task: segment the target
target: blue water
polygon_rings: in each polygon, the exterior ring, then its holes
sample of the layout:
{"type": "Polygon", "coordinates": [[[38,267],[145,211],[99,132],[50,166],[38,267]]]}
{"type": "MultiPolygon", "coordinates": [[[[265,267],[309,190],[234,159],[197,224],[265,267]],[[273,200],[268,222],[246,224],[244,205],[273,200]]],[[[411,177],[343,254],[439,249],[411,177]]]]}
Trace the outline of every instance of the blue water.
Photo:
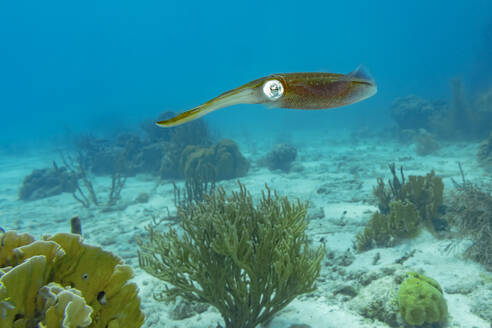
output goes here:
{"type": "Polygon", "coordinates": [[[255,1],[167,1],[128,1],[11,1],[0,4],[0,139],[3,143],[50,139],[64,134],[66,130],[104,132],[137,126],[142,119],[155,117],[164,110],[181,111],[195,106],[225,91],[270,73],[304,71],[323,71],[348,73],[362,63],[372,72],[380,88],[377,95],[359,104],[336,110],[310,112],[278,109],[268,110],[259,105],[241,106],[209,115],[206,120],[220,131],[234,130],[238,126],[251,131],[262,129],[327,129],[366,125],[382,125],[390,121],[389,108],[394,97],[415,94],[431,99],[449,99],[449,79],[461,76],[470,95],[492,81],[492,69],[487,54],[491,54],[490,36],[492,17],[492,2],[485,0],[463,1],[255,1]]]}

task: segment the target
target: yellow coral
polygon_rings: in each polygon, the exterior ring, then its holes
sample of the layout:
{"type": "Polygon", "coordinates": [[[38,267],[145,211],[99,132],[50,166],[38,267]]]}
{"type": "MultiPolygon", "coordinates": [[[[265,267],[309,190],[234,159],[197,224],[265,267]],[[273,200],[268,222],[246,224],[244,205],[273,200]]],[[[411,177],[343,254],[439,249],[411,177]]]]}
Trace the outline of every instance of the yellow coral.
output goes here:
{"type": "Polygon", "coordinates": [[[5,243],[0,252],[5,264],[13,266],[0,268],[0,328],[9,327],[22,328],[39,326],[44,327],[88,327],[93,328],[120,327],[137,328],[143,324],[144,317],[141,311],[136,284],[127,282],[133,275],[131,268],[123,264],[120,258],[97,247],[84,244],[79,235],[62,233],[33,242],[29,235],[18,235],[14,232],[8,232],[0,236],[5,243]],[[21,245],[15,249],[13,245],[21,245]]]}
{"type": "Polygon", "coordinates": [[[88,305],[94,309],[93,317],[94,321],[90,328],[106,327],[109,322],[116,321],[128,328],[139,327],[143,324],[144,317],[140,310],[140,301],[137,295],[137,285],[127,282],[133,275],[131,268],[122,264],[121,259],[109,252],[104,251],[98,247],[83,244],[80,235],[65,233],[59,233],[46,240],[57,242],[68,254],[56,262],[53,280],[65,286],[71,286],[81,291],[88,305]]]}
{"type": "Polygon", "coordinates": [[[13,250],[18,247],[26,245],[31,243],[34,241],[34,237],[31,235],[26,233],[18,235],[16,231],[7,231],[1,235],[0,246],[0,267],[13,266],[17,265],[16,255],[13,250]]]}
{"type": "Polygon", "coordinates": [[[21,327],[28,327],[30,322],[36,322],[38,291],[42,286],[46,284],[49,274],[49,268],[46,257],[39,255],[33,257],[13,268],[0,278],[0,328],[21,327]]]}
{"type": "Polygon", "coordinates": [[[86,304],[85,300],[79,290],[72,288],[62,288],[59,284],[51,283],[49,285],[42,288],[42,292],[47,298],[45,307],[46,309],[46,316],[45,320],[47,328],[52,327],[75,328],[84,327],[88,327],[92,322],[91,316],[92,308],[86,304]]]}

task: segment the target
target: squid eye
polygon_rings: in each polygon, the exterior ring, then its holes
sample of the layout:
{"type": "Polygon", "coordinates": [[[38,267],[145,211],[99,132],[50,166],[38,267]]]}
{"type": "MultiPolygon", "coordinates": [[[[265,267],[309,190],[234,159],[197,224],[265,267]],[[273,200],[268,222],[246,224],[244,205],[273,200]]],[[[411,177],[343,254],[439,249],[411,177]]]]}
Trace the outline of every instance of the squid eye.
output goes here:
{"type": "Polygon", "coordinates": [[[270,80],[266,82],[265,83],[263,87],[263,92],[268,99],[272,100],[276,100],[280,98],[283,94],[284,92],[284,88],[281,82],[277,80],[270,80]]]}

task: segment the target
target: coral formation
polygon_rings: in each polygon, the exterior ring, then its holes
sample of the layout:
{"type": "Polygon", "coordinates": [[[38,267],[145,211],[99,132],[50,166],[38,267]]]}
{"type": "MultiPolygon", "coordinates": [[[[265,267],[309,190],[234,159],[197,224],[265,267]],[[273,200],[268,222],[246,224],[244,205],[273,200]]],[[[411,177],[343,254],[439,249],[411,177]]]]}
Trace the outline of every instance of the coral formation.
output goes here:
{"type": "Polygon", "coordinates": [[[180,165],[181,174],[187,179],[194,177],[200,177],[208,181],[217,181],[245,176],[249,168],[249,163],[240,152],[236,143],[232,140],[224,139],[209,147],[191,146],[187,146],[181,154],[180,165]]]}
{"type": "Polygon", "coordinates": [[[292,163],[297,157],[297,150],[294,146],[287,144],[281,143],[283,144],[278,144],[274,146],[274,147],[266,156],[262,161],[270,170],[281,170],[287,172],[290,170],[292,163]]]}
{"type": "Polygon", "coordinates": [[[378,212],[374,213],[363,231],[357,234],[355,246],[357,251],[360,252],[376,247],[386,247],[391,246],[400,241],[401,239],[414,237],[419,232],[419,225],[421,220],[418,212],[414,204],[410,203],[405,203],[401,201],[391,201],[389,213],[385,215],[378,212]]]}
{"type": "Polygon", "coordinates": [[[0,274],[0,303],[1,313],[0,328],[15,327],[88,327],[92,328],[115,327],[141,327],[144,317],[140,310],[140,304],[136,285],[127,281],[133,276],[130,267],[123,265],[121,260],[114,255],[99,248],[82,243],[80,236],[72,234],[62,233],[36,241],[29,234],[18,234],[14,231],[8,231],[1,235],[2,242],[0,250],[1,265],[0,274]]]}
{"type": "Polygon", "coordinates": [[[442,115],[448,110],[446,103],[439,101],[429,101],[414,95],[411,95],[403,97],[399,97],[392,102],[391,109],[391,114],[401,130],[408,129],[417,130],[421,128],[432,131],[433,127],[433,119],[442,115]]]}
{"type": "Polygon", "coordinates": [[[391,113],[398,125],[400,131],[409,130],[417,130],[423,128],[438,138],[453,139],[461,139],[480,138],[485,136],[492,128],[492,112],[491,91],[487,91],[476,97],[476,101],[470,102],[466,99],[461,80],[456,78],[450,81],[451,97],[449,104],[441,101],[429,101],[412,95],[410,96],[398,98],[392,103],[391,109],[391,113]]]}
{"type": "Polygon", "coordinates": [[[363,231],[357,234],[355,242],[355,249],[360,252],[376,247],[388,247],[404,238],[414,237],[419,232],[419,227],[422,223],[429,228],[432,233],[443,229],[443,221],[438,216],[443,199],[444,185],[441,178],[432,171],[425,176],[409,176],[407,182],[401,167],[400,172],[401,178],[398,178],[395,165],[390,163],[389,167],[393,177],[388,182],[387,187],[382,178],[377,178],[378,185],[373,188],[373,194],[377,197],[379,212],[374,213],[363,231]]]}
{"type": "Polygon", "coordinates": [[[52,168],[48,168],[33,170],[31,174],[25,177],[19,192],[19,199],[24,200],[35,200],[60,194],[64,192],[74,192],[77,186],[77,179],[79,178],[65,167],[58,167],[54,161],[52,168]]]}
{"type": "MultiPolygon", "coordinates": [[[[103,139],[88,135],[78,137],[74,143],[81,157],[83,166],[86,170],[97,175],[106,175],[118,171],[127,176],[132,176],[138,173],[147,173],[160,175],[164,178],[175,178],[179,177],[177,168],[181,152],[189,145],[202,146],[208,146],[212,143],[207,126],[201,119],[188,124],[170,129],[163,129],[156,126],[154,122],[145,122],[141,126],[146,135],[142,137],[134,133],[122,133],[111,139],[103,139]]],[[[174,116],[173,113],[165,112],[160,117],[174,116]]]]}
{"type": "Polygon", "coordinates": [[[404,280],[400,287],[398,298],[399,307],[402,317],[406,323],[419,326],[425,323],[430,324],[441,324],[446,322],[448,314],[447,309],[447,304],[444,298],[442,290],[438,283],[433,279],[424,275],[414,272],[408,272],[408,278],[404,280]]]}
{"type": "MultiPolygon", "coordinates": [[[[111,210],[118,202],[121,198],[120,195],[125,185],[127,177],[122,175],[122,170],[116,168],[111,174],[111,185],[107,199],[105,203],[101,202],[99,195],[95,191],[92,181],[85,166],[83,157],[80,153],[76,158],[69,156],[64,156],[63,160],[70,173],[79,177],[75,190],[72,192],[72,196],[85,207],[88,208],[94,206],[98,207],[105,211],[111,210]]],[[[123,207],[127,205],[120,205],[123,207]]]]}
{"type": "Polygon", "coordinates": [[[45,319],[46,323],[44,326],[49,327],[88,327],[92,322],[91,316],[93,309],[87,305],[85,300],[79,290],[72,288],[64,288],[60,285],[52,282],[39,290],[39,295],[43,297],[45,301],[44,307],[46,315],[45,319]]]}
{"type": "Polygon", "coordinates": [[[268,321],[298,295],[310,292],[316,288],[315,282],[320,272],[321,261],[324,255],[324,247],[313,251],[309,246],[306,232],[307,224],[307,204],[303,204],[299,201],[292,203],[286,198],[282,198],[266,190],[256,207],[251,196],[241,184],[240,190],[227,197],[223,188],[219,188],[213,193],[206,196],[202,202],[193,204],[186,210],[180,208],[182,234],[173,229],[166,233],[161,233],[151,228],[148,239],[138,241],[140,247],[139,258],[140,266],[149,273],[171,285],[166,291],[166,299],[173,301],[179,296],[189,301],[208,303],[217,308],[224,320],[226,328],[253,328],[268,321]]]}
{"type": "Polygon", "coordinates": [[[378,206],[381,213],[385,214],[389,212],[389,203],[394,200],[413,203],[416,207],[422,220],[431,230],[435,229],[437,222],[438,215],[443,199],[444,184],[441,177],[435,175],[433,170],[425,176],[408,176],[408,181],[405,181],[405,177],[403,172],[403,168],[400,168],[400,174],[401,178],[398,178],[394,164],[390,164],[389,167],[393,177],[388,182],[388,186],[386,186],[383,180],[379,177],[377,187],[373,188],[373,193],[376,197],[378,201],[378,206]]]}

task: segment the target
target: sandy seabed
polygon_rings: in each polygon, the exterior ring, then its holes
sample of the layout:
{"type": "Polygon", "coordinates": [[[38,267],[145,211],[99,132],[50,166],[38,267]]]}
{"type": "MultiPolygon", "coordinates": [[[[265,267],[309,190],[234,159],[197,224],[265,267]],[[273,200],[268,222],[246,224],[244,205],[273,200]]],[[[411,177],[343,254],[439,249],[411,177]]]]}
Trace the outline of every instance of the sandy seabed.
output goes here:
{"type": "MultiPolygon", "coordinates": [[[[479,185],[492,186],[491,178],[476,162],[477,144],[464,143],[444,145],[435,154],[423,157],[416,155],[414,147],[376,138],[362,141],[346,137],[330,136],[291,138],[290,143],[298,148],[298,156],[291,172],[271,171],[254,163],[271,148],[272,143],[238,142],[244,155],[253,163],[248,175],[240,180],[255,197],[259,196],[266,185],[292,199],[310,200],[310,211],[313,215],[308,232],[315,246],[325,239],[327,249],[336,256],[344,256],[352,246],[356,233],[361,231],[373,212],[377,210],[372,193],[377,177],[390,178],[388,163],[404,166],[406,175],[424,175],[433,170],[442,177],[445,185],[445,197],[453,187],[452,179],[461,180],[458,162],[462,164],[468,180],[479,185]]],[[[154,177],[143,175],[129,178],[122,193],[122,202],[132,203],[121,211],[103,212],[85,209],[69,193],[29,202],[18,200],[18,191],[23,180],[32,170],[50,166],[57,154],[48,150],[38,151],[16,156],[5,153],[0,155],[0,226],[6,229],[32,233],[38,238],[45,234],[70,231],[70,218],[78,214],[82,221],[84,241],[115,253],[134,269],[146,320],[144,327],[183,327],[204,328],[215,327],[222,321],[219,313],[211,307],[203,313],[192,313],[191,317],[180,320],[171,319],[175,306],[156,301],[153,296],[156,290],[162,290],[162,283],[139,268],[134,235],[142,234],[152,215],[166,215],[165,206],[174,212],[173,187],[170,180],[157,186],[154,177]],[[147,203],[132,202],[142,192],[151,194],[147,203]]],[[[442,251],[450,240],[440,240],[424,230],[417,238],[389,248],[378,248],[359,254],[352,252],[350,264],[343,266],[344,275],[334,274],[333,265],[324,260],[318,288],[313,294],[299,297],[278,314],[267,328],[287,328],[295,324],[304,324],[314,328],[349,327],[389,327],[386,323],[363,317],[350,306],[352,296],[335,292],[343,284],[351,285],[349,278],[383,271],[409,251],[415,250],[415,255],[403,264],[405,270],[421,270],[438,281],[444,290],[450,316],[448,327],[479,328],[490,328],[491,324],[471,312],[471,306],[480,289],[490,288],[482,278],[488,274],[483,267],[461,256],[459,240],[453,252],[442,251]],[[380,257],[376,265],[372,262],[377,252],[380,257]]],[[[110,177],[95,178],[96,192],[106,196],[110,185],[110,177]]],[[[219,182],[228,191],[238,189],[237,180],[219,182]]]]}

